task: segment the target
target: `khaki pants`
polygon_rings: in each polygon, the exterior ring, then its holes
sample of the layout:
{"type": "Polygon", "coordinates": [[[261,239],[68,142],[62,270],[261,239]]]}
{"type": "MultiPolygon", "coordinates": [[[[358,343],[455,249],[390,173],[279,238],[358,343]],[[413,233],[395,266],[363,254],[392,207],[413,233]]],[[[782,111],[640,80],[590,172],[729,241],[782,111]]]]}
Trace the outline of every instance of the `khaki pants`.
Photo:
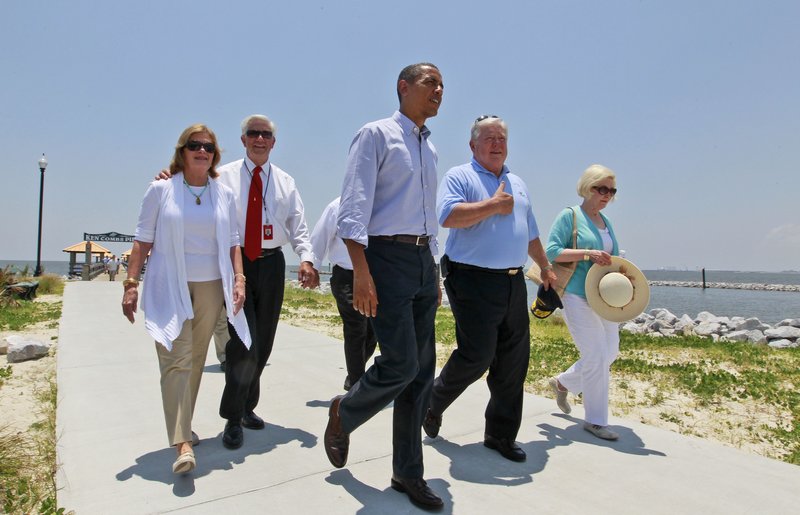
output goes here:
{"type": "Polygon", "coordinates": [[[221,280],[201,282],[189,282],[188,286],[195,318],[184,322],[181,332],[173,344],[172,350],[168,351],[159,342],[155,344],[160,366],[162,399],[167,431],[170,445],[191,441],[191,423],[211,335],[217,322],[224,299],[221,280]]]}

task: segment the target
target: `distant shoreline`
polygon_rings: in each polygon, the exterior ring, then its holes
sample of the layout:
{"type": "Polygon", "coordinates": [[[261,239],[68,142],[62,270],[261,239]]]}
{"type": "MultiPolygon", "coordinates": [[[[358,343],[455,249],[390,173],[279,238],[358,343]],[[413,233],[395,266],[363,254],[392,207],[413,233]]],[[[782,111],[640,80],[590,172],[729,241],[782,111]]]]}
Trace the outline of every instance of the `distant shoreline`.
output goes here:
{"type": "MultiPolygon", "coordinates": [[[[771,291],[800,292],[800,285],[775,284],[755,283],[739,283],[717,282],[706,282],[704,287],[709,288],[731,289],[748,290],[771,291]]],[[[678,287],[699,288],[703,288],[703,283],[698,281],[648,281],[650,286],[663,286],[678,287]]]]}

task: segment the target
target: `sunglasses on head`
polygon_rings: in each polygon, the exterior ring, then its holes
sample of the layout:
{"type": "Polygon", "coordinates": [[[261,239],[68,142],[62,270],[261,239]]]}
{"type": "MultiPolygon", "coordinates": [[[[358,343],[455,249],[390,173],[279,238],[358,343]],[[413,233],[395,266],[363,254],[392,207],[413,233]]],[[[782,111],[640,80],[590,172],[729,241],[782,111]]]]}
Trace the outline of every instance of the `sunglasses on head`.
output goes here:
{"type": "Polygon", "coordinates": [[[609,193],[612,197],[616,194],[618,190],[615,188],[609,188],[605,186],[595,186],[591,188],[596,191],[601,195],[609,195],[609,193]]]}
{"type": "Polygon", "coordinates": [[[245,134],[248,137],[256,139],[260,136],[264,139],[271,139],[273,134],[272,131],[266,130],[247,130],[245,134]]]}
{"type": "Polygon", "coordinates": [[[199,151],[201,148],[210,154],[215,153],[216,148],[214,143],[205,143],[197,141],[191,140],[186,143],[185,148],[191,151],[199,151]]]}
{"type": "Polygon", "coordinates": [[[499,118],[498,116],[494,115],[480,115],[475,121],[475,123],[478,123],[484,120],[492,118],[493,119],[499,118]]]}

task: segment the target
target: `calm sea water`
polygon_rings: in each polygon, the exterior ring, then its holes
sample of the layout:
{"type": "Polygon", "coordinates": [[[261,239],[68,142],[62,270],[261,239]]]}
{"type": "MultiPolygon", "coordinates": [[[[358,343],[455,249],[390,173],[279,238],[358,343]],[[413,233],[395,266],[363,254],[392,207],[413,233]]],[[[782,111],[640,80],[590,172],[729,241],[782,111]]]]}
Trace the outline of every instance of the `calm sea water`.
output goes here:
{"type": "MultiPolygon", "coordinates": [[[[66,276],[69,271],[69,261],[42,261],[41,263],[44,273],[48,273],[57,275],[66,276]]],[[[20,261],[0,260],[0,269],[4,269],[6,266],[10,266],[19,271],[23,271],[26,267],[31,275],[34,273],[36,265],[36,261],[20,261]]]]}
{"type": "MultiPolygon", "coordinates": [[[[678,287],[652,286],[648,310],[655,308],[666,308],[679,317],[685,313],[694,318],[700,311],[707,311],[719,316],[727,316],[758,317],[763,323],[774,324],[784,319],[800,318],[800,292],[782,292],[747,290],[686,288],[678,287]]],[[[788,272],[783,273],[722,271],[706,270],[706,282],[754,283],[773,284],[800,284],[800,273],[788,272]]],[[[680,281],[701,281],[700,271],[681,271],[645,270],[645,275],[651,280],[680,281]]],[[[64,275],[68,273],[69,265],[68,261],[43,261],[42,265],[46,273],[64,275]]],[[[35,268],[35,261],[16,261],[0,260],[0,269],[10,264],[20,270],[26,266],[32,274],[35,268]]],[[[533,301],[537,289],[536,285],[528,281],[528,290],[529,302],[533,301]]],[[[289,265],[287,269],[287,278],[295,278],[296,265],[289,265]]],[[[329,280],[326,275],[323,280],[329,280]]]]}

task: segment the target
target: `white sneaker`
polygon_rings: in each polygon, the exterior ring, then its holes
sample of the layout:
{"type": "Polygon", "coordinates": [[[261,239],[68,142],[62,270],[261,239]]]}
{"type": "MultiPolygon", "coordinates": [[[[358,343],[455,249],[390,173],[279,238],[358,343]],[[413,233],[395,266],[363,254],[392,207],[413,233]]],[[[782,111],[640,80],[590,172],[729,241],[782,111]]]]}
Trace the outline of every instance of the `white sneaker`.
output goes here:
{"type": "Polygon", "coordinates": [[[608,429],[607,426],[602,426],[594,424],[590,424],[586,422],[583,427],[587,431],[591,433],[597,437],[606,440],[616,440],[619,438],[619,434],[608,429]]]}
{"type": "Polygon", "coordinates": [[[554,377],[549,380],[549,384],[555,395],[557,404],[563,413],[568,414],[571,412],[571,407],[569,403],[567,398],[568,390],[561,390],[559,387],[557,378],[554,377]]]}

